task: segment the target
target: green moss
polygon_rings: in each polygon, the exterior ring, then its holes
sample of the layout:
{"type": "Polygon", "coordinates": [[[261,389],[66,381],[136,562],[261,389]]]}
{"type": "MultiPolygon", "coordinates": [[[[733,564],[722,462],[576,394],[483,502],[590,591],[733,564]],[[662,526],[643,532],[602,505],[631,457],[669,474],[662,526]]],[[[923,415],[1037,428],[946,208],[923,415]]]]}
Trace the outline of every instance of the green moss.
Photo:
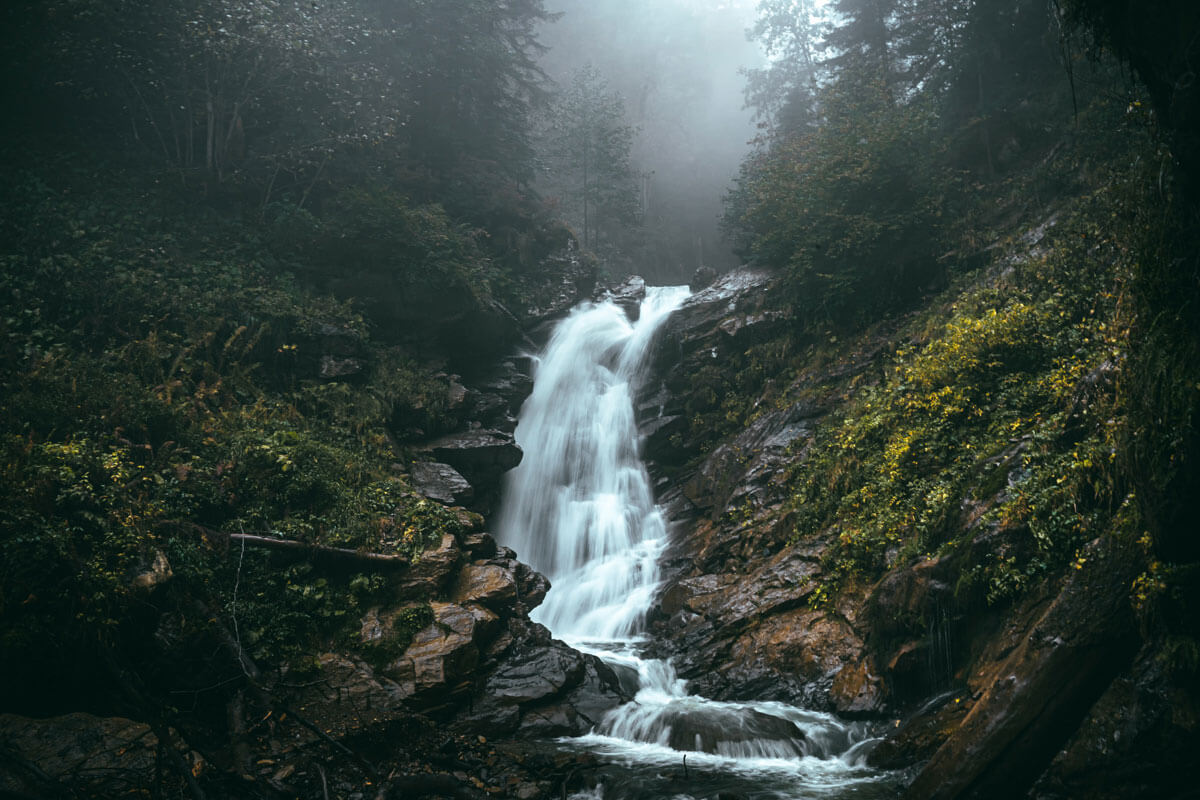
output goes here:
{"type": "Polygon", "coordinates": [[[912,343],[893,352],[878,383],[864,388],[820,433],[814,446],[797,460],[788,477],[796,540],[828,531],[836,536],[825,562],[826,584],[812,596],[814,604],[826,603],[851,577],[875,578],[887,569],[924,554],[965,552],[960,590],[981,590],[990,603],[1004,602],[1022,593],[1044,574],[1068,566],[1084,543],[1111,530],[1128,492],[1115,460],[1128,418],[1117,385],[1127,355],[1130,317],[1124,294],[1136,267],[1147,218],[1136,210],[1155,205],[1144,163],[1132,157],[1133,166],[1105,174],[1093,189],[1060,210],[1039,241],[1008,241],[987,270],[947,291],[924,315],[908,321],[899,338],[912,343]],[[1000,532],[986,548],[974,543],[982,531],[1000,532]]]}

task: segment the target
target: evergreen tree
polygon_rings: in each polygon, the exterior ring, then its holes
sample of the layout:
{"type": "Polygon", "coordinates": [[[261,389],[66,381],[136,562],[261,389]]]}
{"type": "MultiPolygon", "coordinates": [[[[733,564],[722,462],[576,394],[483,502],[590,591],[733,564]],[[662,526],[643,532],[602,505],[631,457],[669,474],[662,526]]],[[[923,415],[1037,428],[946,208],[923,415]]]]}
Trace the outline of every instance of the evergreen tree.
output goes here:
{"type": "Polygon", "coordinates": [[[624,100],[609,89],[607,83],[596,68],[588,66],[576,71],[571,83],[552,106],[547,132],[548,188],[559,191],[566,202],[568,218],[582,229],[584,246],[597,247],[604,235],[611,241],[619,227],[635,224],[640,206],[636,174],[629,159],[635,130],[626,122],[624,100]]]}

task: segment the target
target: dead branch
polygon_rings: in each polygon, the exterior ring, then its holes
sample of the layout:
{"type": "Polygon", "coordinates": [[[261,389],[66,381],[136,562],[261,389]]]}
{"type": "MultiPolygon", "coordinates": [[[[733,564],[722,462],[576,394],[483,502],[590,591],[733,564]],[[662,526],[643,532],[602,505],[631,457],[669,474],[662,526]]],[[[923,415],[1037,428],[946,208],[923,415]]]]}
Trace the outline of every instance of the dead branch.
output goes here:
{"type": "Polygon", "coordinates": [[[194,530],[207,538],[226,543],[242,544],[248,547],[285,551],[305,555],[316,560],[321,559],[365,564],[373,566],[396,568],[409,566],[411,562],[406,556],[395,554],[375,553],[308,543],[295,540],[276,538],[252,534],[236,533],[215,530],[193,522],[173,522],[174,526],[194,530]]]}

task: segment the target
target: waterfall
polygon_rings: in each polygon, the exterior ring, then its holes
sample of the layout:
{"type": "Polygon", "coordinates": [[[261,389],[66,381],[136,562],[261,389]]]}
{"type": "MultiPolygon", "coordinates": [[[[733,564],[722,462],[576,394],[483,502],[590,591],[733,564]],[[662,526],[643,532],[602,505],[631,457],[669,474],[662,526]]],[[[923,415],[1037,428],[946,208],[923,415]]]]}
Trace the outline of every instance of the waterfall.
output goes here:
{"type": "Polygon", "coordinates": [[[631,323],[623,311],[610,302],[579,306],[558,326],[535,368],[534,390],[523,409],[515,437],[525,454],[522,464],[510,474],[498,530],[501,540],[551,579],[552,589],[533,617],[567,640],[613,640],[632,635],[639,627],[659,579],[657,560],[667,540],[664,519],[655,505],[648,475],[640,459],[634,405],[638,374],[654,332],[688,294],[685,287],[650,287],[636,323],[631,323]]]}
{"type": "Polygon", "coordinates": [[[689,694],[669,661],[643,658],[643,621],[660,579],[657,561],[666,545],[667,530],[640,457],[634,405],[639,373],[655,332],[688,295],[686,288],[649,288],[635,324],[612,302],[583,304],[559,324],[534,369],[534,390],[523,407],[515,436],[525,455],[519,467],[509,474],[498,529],[499,539],[551,580],[552,588],[532,616],[562,639],[638,679],[635,699],[608,712],[592,732],[562,745],[586,749],[612,759],[573,800],[648,800],[666,797],[719,796],[722,792],[766,798],[880,798],[893,796],[894,783],[864,765],[865,754],[874,742],[868,725],[772,702],[718,702],[689,694]],[[682,762],[687,793],[670,777],[682,762]]]}

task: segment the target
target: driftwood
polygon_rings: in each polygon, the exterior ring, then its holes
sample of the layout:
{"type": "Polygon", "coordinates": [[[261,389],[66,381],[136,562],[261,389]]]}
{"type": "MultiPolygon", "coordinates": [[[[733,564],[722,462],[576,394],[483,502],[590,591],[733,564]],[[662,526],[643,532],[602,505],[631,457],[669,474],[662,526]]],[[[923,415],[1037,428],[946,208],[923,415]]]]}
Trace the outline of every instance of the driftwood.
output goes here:
{"type": "Polygon", "coordinates": [[[220,531],[192,522],[174,522],[174,526],[194,530],[209,539],[249,547],[289,552],[316,560],[338,561],[361,564],[379,568],[399,568],[408,566],[412,563],[409,558],[403,555],[368,552],[258,535],[220,531]]]}

